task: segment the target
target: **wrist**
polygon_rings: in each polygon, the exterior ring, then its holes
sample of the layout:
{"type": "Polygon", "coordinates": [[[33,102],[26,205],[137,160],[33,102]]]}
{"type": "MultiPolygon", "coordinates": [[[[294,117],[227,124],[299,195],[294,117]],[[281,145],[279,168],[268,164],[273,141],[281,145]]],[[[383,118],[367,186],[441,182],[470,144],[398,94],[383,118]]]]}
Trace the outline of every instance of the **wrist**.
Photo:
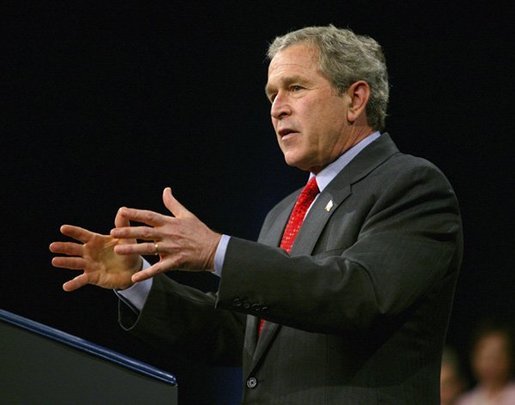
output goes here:
{"type": "Polygon", "coordinates": [[[215,272],[215,258],[218,247],[222,237],[222,234],[214,233],[213,243],[212,243],[209,255],[208,254],[207,267],[204,269],[212,273],[215,272]]]}

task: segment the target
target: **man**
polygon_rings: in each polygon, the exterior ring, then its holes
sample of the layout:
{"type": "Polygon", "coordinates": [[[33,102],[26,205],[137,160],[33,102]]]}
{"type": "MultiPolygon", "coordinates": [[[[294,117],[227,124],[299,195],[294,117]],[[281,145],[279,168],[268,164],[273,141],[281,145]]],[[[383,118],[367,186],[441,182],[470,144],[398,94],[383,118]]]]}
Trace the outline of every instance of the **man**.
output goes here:
{"type": "Polygon", "coordinates": [[[62,226],[62,233],[83,243],[53,243],[50,250],[69,256],[53,258],[54,266],[84,270],[82,274],[63,285],[70,291],[89,283],[120,290],[120,323],[125,329],[165,350],[182,349],[220,364],[243,364],[244,384],[243,403],[312,404],[438,404],[440,359],[462,251],[461,222],[456,198],[446,178],[430,162],[400,153],[387,133],[382,135],[388,98],[387,71],[380,46],[370,38],[356,35],[350,31],[329,26],[305,28],[276,39],[268,50],[270,60],[266,93],[271,103],[272,123],[287,164],[309,172],[312,179],[301,193],[297,192],[285,198],[267,215],[257,243],[214,233],[176,200],[167,187],[162,200],[173,216],[122,207],[118,212],[111,235],[105,236],[72,226],[62,226]],[[221,276],[218,294],[205,294],[177,283],[159,273],[173,269],[214,271],[221,276]],[[159,263],[141,265],[140,255],[159,254],[159,263]],[[145,226],[131,227],[129,221],[141,222],[145,226]]]}

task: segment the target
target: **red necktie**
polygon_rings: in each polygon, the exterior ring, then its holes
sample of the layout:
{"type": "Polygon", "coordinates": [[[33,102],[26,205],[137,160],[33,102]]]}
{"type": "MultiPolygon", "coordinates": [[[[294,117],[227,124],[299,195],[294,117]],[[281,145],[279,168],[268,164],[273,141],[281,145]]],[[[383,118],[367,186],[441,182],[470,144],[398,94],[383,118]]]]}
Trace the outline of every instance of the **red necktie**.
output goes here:
{"type": "MultiPolygon", "coordinates": [[[[306,215],[307,211],[320,191],[319,189],[314,175],[308,182],[301,192],[296,201],[282,236],[280,247],[289,253],[292,247],[306,215]]],[[[265,321],[260,319],[258,330],[258,335],[260,335],[265,321]]]]}
{"type": "Polygon", "coordinates": [[[285,251],[289,253],[306,215],[307,211],[320,191],[316,182],[316,178],[313,176],[308,182],[298,197],[284,231],[280,245],[285,251]]]}

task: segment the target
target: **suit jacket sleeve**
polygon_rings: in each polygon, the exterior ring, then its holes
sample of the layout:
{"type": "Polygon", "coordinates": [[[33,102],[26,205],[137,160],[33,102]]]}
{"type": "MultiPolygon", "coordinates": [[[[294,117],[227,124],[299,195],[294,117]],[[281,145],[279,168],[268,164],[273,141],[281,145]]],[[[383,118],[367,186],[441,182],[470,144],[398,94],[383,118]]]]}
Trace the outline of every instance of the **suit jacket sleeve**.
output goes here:
{"type": "MultiPolygon", "coordinates": [[[[461,257],[461,226],[458,206],[451,187],[441,172],[427,161],[398,153],[366,177],[350,183],[350,194],[334,211],[330,219],[318,235],[299,234],[298,238],[316,238],[313,251],[292,251],[291,256],[274,246],[232,238],[228,246],[217,303],[217,307],[244,312],[281,324],[313,332],[332,333],[368,329],[388,318],[392,318],[401,314],[446,277],[455,278],[461,257]]],[[[322,207],[314,205],[305,220],[303,228],[314,218],[322,207]]],[[[270,213],[268,221],[273,221],[278,215],[278,208],[270,213]]],[[[267,226],[265,221],[262,238],[267,239],[267,226]]]]}
{"type": "Polygon", "coordinates": [[[202,292],[196,289],[178,283],[163,275],[159,275],[154,278],[153,285],[144,307],[140,313],[136,313],[123,303],[119,301],[119,323],[123,329],[160,350],[173,350],[177,353],[184,353],[189,357],[194,357],[217,365],[240,366],[241,361],[244,327],[244,315],[214,308],[215,298],[214,294],[202,292]]]}

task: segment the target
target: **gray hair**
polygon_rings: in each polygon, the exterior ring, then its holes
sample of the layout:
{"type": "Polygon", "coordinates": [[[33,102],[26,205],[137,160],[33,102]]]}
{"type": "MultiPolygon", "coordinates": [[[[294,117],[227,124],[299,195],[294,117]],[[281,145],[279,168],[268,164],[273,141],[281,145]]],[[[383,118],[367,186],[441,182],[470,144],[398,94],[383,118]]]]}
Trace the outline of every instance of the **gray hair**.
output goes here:
{"type": "Polygon", "coordinates": [[[360,80],[367,82],[371,89],[370,96],[366,109],[368,124],[375,130],[384,130],[389,93],[388,76],[384,56],[380,45],[373,39],[367,36],[357,35],[349,29],[339,29],[332,25],[325,27],[307,27],[276,38],[269,46],[267,55],[270,60],[279,52],[292,45],[304,42],[314,46],[319,52],[319,66],[321,71],[330,81],[341,95],[353,83],[360,80]]]}

